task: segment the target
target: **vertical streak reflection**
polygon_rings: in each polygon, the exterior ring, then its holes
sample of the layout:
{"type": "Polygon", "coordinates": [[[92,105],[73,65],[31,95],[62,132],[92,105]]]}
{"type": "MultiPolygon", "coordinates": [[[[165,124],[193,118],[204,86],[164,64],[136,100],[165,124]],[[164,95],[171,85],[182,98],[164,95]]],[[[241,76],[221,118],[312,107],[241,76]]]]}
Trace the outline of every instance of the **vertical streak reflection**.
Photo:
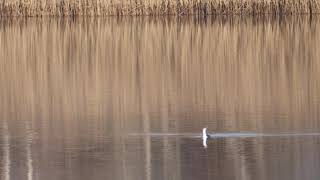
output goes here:
{"type": "Polygon", "coordinates": [[[32,152],[31,147],[32,149],[33,133],[33,132],[31,128],[30,122],[28,122],[26,123],[27,133],[26,151],[27,155],[27,178],[28,180],[32,180],[33,178],[33,167],[32,152]]]}
{"type": "MultiPolygon", "coordinates": [[[[149,136],[145,136],[145,156],[145,168],[146,180],[151,180],[151,175],[152,177],[151,171],[152,173],[151,156],[151,137],[149,136]]],[[[149,116],[147,112],[148,112],[146,108],[147,108],[144,101],[142,103],[143,122],[143,129],[144,133],[150,133],[150,121],[149,116]]]]}
{"type": "Polygon", "coordinates": [[[6,120],[4,120],[3,123],[3,127],[4,131],[3,138],[4,143],[3,144],[3,148],[4,156],[3,154],[4,162],[4,172],[2,173],[4,177],[3,179],[6,180],[10,180],[10,167],[11,163],[10,156],[10,138],[9,134],[8,125],[6,120]]]}

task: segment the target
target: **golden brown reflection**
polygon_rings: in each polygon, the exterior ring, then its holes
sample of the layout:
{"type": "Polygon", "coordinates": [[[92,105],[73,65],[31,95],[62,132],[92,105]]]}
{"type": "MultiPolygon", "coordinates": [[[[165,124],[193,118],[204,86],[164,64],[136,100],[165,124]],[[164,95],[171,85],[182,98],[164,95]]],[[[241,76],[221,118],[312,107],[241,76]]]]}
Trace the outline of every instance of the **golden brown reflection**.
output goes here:
{"type": "Polygon", "coordinates": [[[236,140],[219,140],[209,143],[209,147],[216,147],[204,152],[201,147],[201,141],[166,138],[152,139],[149,135],[141,139],[127,138],[126,134],[130,132],[200,132],[202,127],[206,126],[215,131],[290,132],[319,132],[320,68],[320,23],[317,17],[252,18],[228,17],[213,17],[208,19],[140,18],[28,19],[0,19],[0,116],[3,126],[1,127],[0,156],[1,177],[5,179],[20,179],[24,177],[31,179],[47,179],[49,174],[52,179],[167,179],[171,177],[175,179],[210,179],[215,178],[264,179],[290,179],[317,176],[315,169],[302,169],[311,161],[314,168],[320,167],[314,159],[318,157],[315,144],[318,139],[302,143],[300,138],[269,140],[262,139],[236,140]],[[290,171],[277,171],[282,165],[290,171]],[[280,149],[282,144],[286,144],[288,148],[280,149]],[[196,167],[188,166],[192,162],[196,167]],[[191,177],[188,173],[195,173],[191,177]]]}

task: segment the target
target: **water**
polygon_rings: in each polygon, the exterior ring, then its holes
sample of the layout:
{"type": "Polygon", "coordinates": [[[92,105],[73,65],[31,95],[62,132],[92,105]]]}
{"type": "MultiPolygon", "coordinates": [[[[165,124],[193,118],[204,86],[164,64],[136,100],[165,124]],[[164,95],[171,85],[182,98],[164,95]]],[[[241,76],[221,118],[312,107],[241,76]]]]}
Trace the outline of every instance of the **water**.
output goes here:
{"type": "Polygon", "coordinates": [[[314,16],[288,17],[221,17],[195,18],[190,17],[144,18],[89,18],[67,19],[44,18],[14,19],[0,19],[0,180],[96,180],[100,179],[121,180],[187,180],[192,179],[251,180],[309,180],[318,179],[320,172],[320,19],[314,16]],[[207,127],[213,137],[207,140],[207,148],[203,147],[201,132],[203,127],[207,127]]]}

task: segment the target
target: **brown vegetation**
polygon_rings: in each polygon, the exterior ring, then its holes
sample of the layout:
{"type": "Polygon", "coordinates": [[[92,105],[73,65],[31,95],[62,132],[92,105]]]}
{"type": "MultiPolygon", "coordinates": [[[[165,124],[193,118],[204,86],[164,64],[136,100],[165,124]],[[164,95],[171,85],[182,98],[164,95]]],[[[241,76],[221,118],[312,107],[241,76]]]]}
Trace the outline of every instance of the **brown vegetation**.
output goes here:
{"type": "Polygon", "coordinates": [[[221,14],[249,14],[253,15],[266,14],[314,14],[320,12],[320,0],[144,0],[146,1],[138,0],[50,0],[0,0],[0,16],[73,16],[84,15],[88,16],[121,15],[186,15],[193,14],[198,15],[221,14]]]}

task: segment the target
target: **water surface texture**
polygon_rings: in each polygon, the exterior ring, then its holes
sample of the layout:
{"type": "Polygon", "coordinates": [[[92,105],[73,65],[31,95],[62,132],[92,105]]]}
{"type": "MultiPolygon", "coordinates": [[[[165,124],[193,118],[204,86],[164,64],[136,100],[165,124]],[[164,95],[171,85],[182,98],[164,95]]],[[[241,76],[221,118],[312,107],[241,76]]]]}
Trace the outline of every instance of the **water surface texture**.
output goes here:
{"type": "Polygon", "coordinates": [[[262,180],[317,180],[320,175],[320,19],[314,16],[286,17],[263,17],[257,18],[220,16],[207,18],[114,18],[80,18],[72,19],[26,18],[0,19],[0,180],[99,180],[103,179],[118,180],[262,180]],[[213,137],[207,140],[207,148],[202,147],[201,130],[206,126],[213,137]]]}

